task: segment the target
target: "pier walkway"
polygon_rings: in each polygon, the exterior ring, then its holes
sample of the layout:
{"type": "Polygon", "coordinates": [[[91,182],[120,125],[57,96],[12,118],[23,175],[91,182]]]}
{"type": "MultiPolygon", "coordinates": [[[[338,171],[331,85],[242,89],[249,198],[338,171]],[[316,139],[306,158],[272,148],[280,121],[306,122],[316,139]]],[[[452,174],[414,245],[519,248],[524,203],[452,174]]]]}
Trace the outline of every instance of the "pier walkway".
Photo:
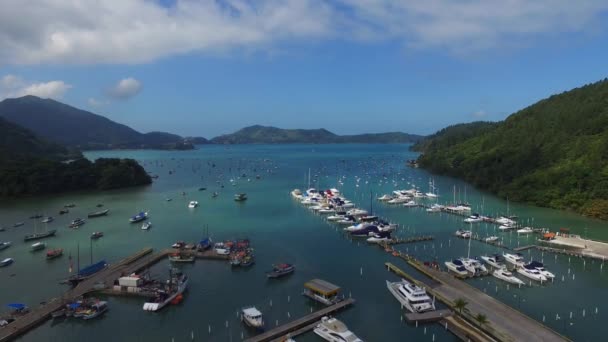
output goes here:
{"type": "Polygon", "coordinates": [[[7,326],[0,330],[0,342],[9,341],[21,335],[45,321],[51,317],[51,313],[58,310],[68,302],[80,297],[90,292],[97,290],[96,285],[101,283],[108,284],[112,284],[114,280],[125,274],[131,274],[149,266],[157,262],[162,258],[166,257],[170,250],[164,250],[156,254],[152,254],[152,248],[146,248],[116,263],[109,266],[81,282],[75,287],[69,290],[60,298],[53,298],[45,304],[38,307],[31,308],[30,312],[18,318],[7,326]]]}
{"type": "MultiPolygon", "coordinates": [[[[515,309],[492,297],[465,282],[454,277],[448,273],[425,266],[414,260],[407,259],[408,264],[435,281],[436,283],[417,281],[417,283],[422,284],[437,298],[451,307],[456,300],[463,299],[468,302],[467,308],[469,311],[463,314],[471,320],[475,314],[484,314],[490,323],[483,326],[483,330],[500,341],[567,341],[568,339],[546,326],[515,309]]],[[[391,263],[385,265],[390,269],[396,269],[405,274],[391,263]]]]}
{"type": "Polygon", "coordinates": [[[323,316],[326,316],[354,304],[355,300],[350,298],[330,306],[319,310],[300,318],[285,324],[261,334],[245,340],[245,342],[264,342],[273,340],[284,336],[288,334],[292,337],[304,333],[313,329],[323,316]]]}

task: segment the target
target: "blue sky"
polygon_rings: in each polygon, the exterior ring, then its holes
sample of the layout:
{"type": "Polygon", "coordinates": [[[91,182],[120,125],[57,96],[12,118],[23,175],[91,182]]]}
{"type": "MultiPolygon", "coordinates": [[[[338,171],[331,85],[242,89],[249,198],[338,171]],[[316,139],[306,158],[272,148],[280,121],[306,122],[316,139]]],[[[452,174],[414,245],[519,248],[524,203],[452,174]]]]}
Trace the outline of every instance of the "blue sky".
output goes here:
{"type": "Polygon", "coordinates": [[[80,2],[78,6],[57,0],[40,0],[37,7],[10,0],[0,18],[0,99],[30,94],[53,98],[106,116],[143,132],[159,130],[188,135],[211,137],[254,124],[271,125],[286,128],[326,128],[340,134],[392,131],[427,134],[451,124],[476,120],[499,120],[541,98],[608,77],[608,5],[598,1],[474,1],[455,2],[436,0],[426,2],[370,0],[334,1],[285,0],[236,1],[130,1],[80,2]],[[31,23],[14,18],[32,17],[31,23]]]}

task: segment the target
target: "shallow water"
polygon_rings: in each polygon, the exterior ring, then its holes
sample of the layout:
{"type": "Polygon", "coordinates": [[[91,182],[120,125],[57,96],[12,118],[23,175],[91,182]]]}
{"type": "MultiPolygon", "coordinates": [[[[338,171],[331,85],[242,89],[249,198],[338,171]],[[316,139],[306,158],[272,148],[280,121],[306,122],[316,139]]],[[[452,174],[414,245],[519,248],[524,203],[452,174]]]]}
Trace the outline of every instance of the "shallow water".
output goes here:
{"type": "MultiPolygon", "coordinates": [[[[310,167],[312,185],[322,188],[337,187],[350,199],[366,209],[370,207],[370,191],[374,196],[417,185],[426,193],[429,179],[433,178],[440,194],[439,203],[452,202],[454,195],[473,204],[476,210],[490,215],[507,212],[506,202],[451,178],[431,175],[424,170],[407,168],[404,161],[416,157],[405,145],[293,145],[203,146],[193,151],[116,151],[88,152],[86,157],[129,157],[139,160],[149,173],[160,175],[151,186],[92,194],[73,194],[0,203],[0,224],[11,227],[14,222],[25,221],[25,226],[0,232],[0,241],[13,241],[14,245],[0,253],[0,258],[11,257],[17,261],[12,266],[0,269],[0,303],[23,302],[31,306],[60,294],[66,288],[57,281],[68,274],[68,253],[73,255],[75,268],[77,249],[80,245],[80,265],[90,262],[90,233],[102,230],[106,236],[92,243],[93,258],[114,262],[144,247],[165,248],[177,240],[196,241],[205,236],[206,226],[214,240],[248,237],[255,248],[256,264],[248,270],[234,269],[222,261],[199,261],[183,268],[192,278],[184,304],[168,308],[157,314],[143,312],[140,298],[110,298],[110,310],[101,320],[48,322],[22,337],[23,341],[70,340],[186,341],[193,335],[197,341],[236,341],[250,334],[237,319],[237,310],[246,305],[256,305],[264,314],[267,326],[283,323],[307,313],[316,306],[300,295],[304,281],[318,277],[342,286],[344,295],[357,299],[356,306],[338,315],[354,332],[366,341],[452,341],[456,338],[436,325],[413,327],[402,322],[399,305],[386,289],[385,279],[398,279],[383,268],[384,262],[391,261],[411,273],[415,271],[378,248],[347,239],[338,229],[291,199],[289,192],[294,188],[306,189],[310,167]],[[23,235],[45,226],[27,218],[37,212],[57,218],[48,228],[58,228],[58,237],[45,240],[50,248],[65,248],[65,256],[47,263],[43,252],[31,253],[23,235]],[[284,261],[296,264],[297,272],[284,280],[269,281],[263,276],[271,264],[284,261]],[[95,210],[99,202],[111,210],[109,216],[89,220],[78,231],[66,228],[69,221],[95,210]],[[150,211],[151,230],[145,231],[128,223],[128,218],[142,209],[150,211]],[[74,202],[77,206],[67,215],[59,216],[58,211],[64,204],[74,202]],[[245,191],[250,199],[243,203],[234,203],[233,194],[245,191]],[[186,204],[191,200],[198,200],[201,206],[191,211],[186,204]],[[211,199],[212,191],[219,191],[219,197],[211,199]]],[[[608,277],[601,263],[527,250],[524,255],[544,262],[557,277],[554,283],[515,289],[488,277],[467,282],[534,317],[577,341],[596,340],[608,334],[608,328],[596,323],[606,320],[608,277]]],[[[461,218],[444,214],[428,214],[421,209],[387,206],[373,200],[373,212],[401,225],[396,235],[403,237],[432,234],[436,240],[397,247],[424,260],[445,260],[467,254],[468,242],[453,238],[453,231],[464,226],[461,218]]],[[[608,228],[604,222],[584,218],[571,213],[510,203],[508,211],[535,226],[552,228],[569,227],[574,232],[594,239],[608,240],[608,228]]],[[[532,244],[536,237],[497,232],[509,246],[532,244]]],[[[495,247],[472,241],[471,255],[502,252],[495,247]]],[[[495,232],[495,225],[474,225],[474,233],[484,236],[495,232]]],[[[163,261],[152,268],[151,273],[166,278],[168,263],[163,261]]],[[[320,341],[313,333],[298,337],[297,341],[320,341]]]]}

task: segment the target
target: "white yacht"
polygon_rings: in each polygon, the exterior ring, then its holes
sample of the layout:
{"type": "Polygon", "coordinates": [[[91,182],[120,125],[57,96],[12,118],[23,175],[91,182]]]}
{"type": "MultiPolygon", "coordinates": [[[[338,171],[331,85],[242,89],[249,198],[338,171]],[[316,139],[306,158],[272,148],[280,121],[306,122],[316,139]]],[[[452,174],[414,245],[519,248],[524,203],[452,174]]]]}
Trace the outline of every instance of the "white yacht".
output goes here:
{"type": "Polygon", "coordinates": [[[408,202],[412,199],[410,197],[402,196],[401,197],[397,197],[387,201],[388,204],[399,204],[408,202]]]}
{"type": "Polygon", "coordinates": [[[423,198],[426,196],[423,193],[417,190],[413,193],[414,198],[423,198]]]}
{"type": "Polygon", "coordinates": [[[497,228],[501,231],[506,231],[511,230],[517,228],[511,225],[503,224],[502,224],[497,228]]]}
{"type": "Polygon", "coordinates": [[[534,232],[532,228],[530,227],[525,227],[517,230],[517,234],[529,234],[534,232]]]}
{"type": "Polygon", "coordinates": [[[403,206],[406,207],[415,207],[419,205],[415,202],[416,201],[411,200],[409,201],[404,203],[403,206]]]}
{"type": "Polygon", "coordinates": [[[354,333],[350,331],[344,323],[335,318],[331,318],[324,316],[319,324],[315,328],[313,332],[322,338],[327,341],[334,342],[362,342],[364,341],[357,337],[354,333]]]}
{"type": "Polygon", "coordinates": [[[377,198],[377,200],[382,201],[389,201],[394,198],[393,197],[387,194],[385,194],[382,196],[377,198]]]}
{"type": "Polygon", "coordinates": [[[413,313],[420,313],[435,310],[434,301],[429,297],[424,289],[409,282],[403,279],[399,282],[393,282],[385,281],[389,290],[401,304],[404,307],[413,313]]]}
{"type": "Polygon", "coordinates": [[[484,241],[489,243],[490,242],[495,242],[499,240],[499,237],[492,235],[494,236],[489,236],[485,238],[484,237],[484,241]]]}
{"type": "Polygon", "coordinates": [[[262,314],[257,308],[253,307],[243,308],[241,314],[241,319],[247,326],[258,329],[263,328],[264,324],[262,314]]]}
{"type": "Polygon", "coordinates": [[[461,261],[457,259],[450,261],[446,261],[445,264],[449,271],[450,271],[460,276],[468,276],[468,272],[461,261]]]}
{"type": "Polygon", "coordinates": [[[497,223],[503,225],[511,226],[515,225],[516,222],[513,220],[503,216],[501,216],[494,221],[497,223]]]}
{"type": "Polygon", "coordinates": [[[329,221],[337,221],[345,218],[346,214],[346,212],[342,211],[337,211],[332,215],[328,216],[325,218],[329,221]]]}
{"type": "Polygon", "coordinates": [[[226,255],[230,254],[230,248],[223,243],[221,242],[217,243],[215,243],[214,248],[216,254],[221,255],[226,255]]]}
{"type": "Polygon", "coordinates": [[[486,263],[493,267],[497,268],[501,268],[505,267],[504,262],[503,264],[504,258],[497,254],[496,255],[490,256],[481,256],[481,259],[486,263]]]}
{"type": "Polygon", "coordinates": [[[465,268],[470,274],[474,276],[483,275],[488,273],[487,269],[482,263],[475,259],[469,258],[461,258],[458,260],[460,260],[465,268]]]}
{"type": "Polygon", "coordinates": [[[467,223],[476,223],[483,222],[483,218],[478,214],[474,214],[464,219],[464,222],[467,223]]]}
{"type": "Polygon", "coordinates": [[[296,199],[301,199],[302,197],[302,193],[300,189],[295,189],[291,191],[291,196],[296,199]]]}
{"type": "Polygon", "coordinates": [[[547,278],[538,270],[532,266],[524,266],[517,269],[517,272],[522,275],[530,279],[537,281],[544,282],[542,281],[547,281],[547,278]]]}
{"type": "Polygon", "coordinates": [[[532,267],[539,271],[540,273],[548,279],[552,279],[556,276],[551,272],[545,269],[543,263],[536,261],[531,261],[531,262],[523,266],[526,267],[532,267]]]}
{"type": "Polygon", "coordinates": [[[495,277],[502,280],[512,284],[519,285],[524,285],[524,282],[515,276],[505,268],[498,268],[491,274],[495,277]]]}
{"type": "Polygon", "coordinates": [[[518,267],[523,267],[524,263],[525,263],[524,260],[523,256],[519,253],[513,254],[508,253],[504,253],[503,256],[506,261],[518,267]]]}
{"type": "Polygon", "coordinates": [[[373,225],[371,222],[363,222],[358,224],[352,225],[343,229],[345,231],[350,232],[359,230],[367,227],[373,225]]]}
{"type": "Polygon", "coordinates": [[[199,204],[198,201],[190,201],[188,205],[189,208],[194,208],[198,207],[199,204]]]}
{"type": "Polygon", "coordinates": [[[361,216],[366,215],[369,213],[365,210],[361,209],[358,209],[354,208],[356,209],[349,209],[351,210],[347,211],[347,215],[356,216],[361,216]]]}
{"type": "Polygon", "coordinates": [[[455,236],[465,239],[469,239],[471,237],[472,233],[471,231],[465,230],[458,230],[455,232],[455,236]]]}
{"type": "Polygon", "coordinates": [[[431,205],[430,207],[425,210],[430,213],[441,212],[444,207],[445,206],[440,205],[435,203],[436,204],[431,205]]]}
{"type": "Polygon", "coordinates": [[[380,234],[369,233],[372,235],[366,240],[369,243],[379,243],[391,241],[391,238],[390,233],[380,234]]]}

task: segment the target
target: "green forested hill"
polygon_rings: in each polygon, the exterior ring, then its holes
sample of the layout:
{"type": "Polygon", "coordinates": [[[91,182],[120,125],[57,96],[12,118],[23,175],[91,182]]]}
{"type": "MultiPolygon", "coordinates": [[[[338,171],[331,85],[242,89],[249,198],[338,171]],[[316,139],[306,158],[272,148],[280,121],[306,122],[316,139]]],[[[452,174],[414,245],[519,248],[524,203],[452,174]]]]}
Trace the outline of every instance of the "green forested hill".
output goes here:
{"type": "Polygon", "coordinates": [[[212,143],[221,144],[274,144],[297,143],[315,143],[319,144],[334,143],[406,143],[418,141],[421,136],[398,132],[371,134],[349,135],[337,135],[325,129],[284,129],[267,126],[254,125],[242,129],[231,134],[222,135],[211,140],[212,143]]]}
{"type": "Polygon", "coordinates": [[[26,129],[0,118],[0,197],[11,197],[55,193],[78,190],[109,189],[147,184],[151,183],[151,179],[145,171],[136,161],[128,159],[99,159],[94,162],[85,159],[78,151],[70,151],[59,145],[45,141],[26,129]]]}
{"type": "Polygon", "coordinates": [[[542,206],[573,210],[590,216],[608,219],[608,80],[604,80],[552,96],[509,116],[506,120],[495,125],[474,129],[471,136],[445,143],[440,132],[432,139],[419,146],[423,153],[419,159],[420,165],[434,172],[460,177],[478,186],[513,200],[527,202],[542,206]]]}

